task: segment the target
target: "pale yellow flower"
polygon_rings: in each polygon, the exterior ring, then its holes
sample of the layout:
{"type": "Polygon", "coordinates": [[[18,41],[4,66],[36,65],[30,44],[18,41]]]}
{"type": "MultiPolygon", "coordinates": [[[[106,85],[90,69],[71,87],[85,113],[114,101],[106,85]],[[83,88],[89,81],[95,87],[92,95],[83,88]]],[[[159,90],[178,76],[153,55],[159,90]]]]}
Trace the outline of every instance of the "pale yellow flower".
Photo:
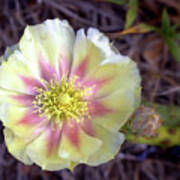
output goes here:
{"type": "Polygon", "coordinates": [[[124,124],[139,105],[141,96],[140,77],[135,63],[130,59],[113,50],[107,37],[94,28],[89,28],[86,35],[83,29],[79,30],[76,35],[70,26],[67,21],[56,20],[48,20],[41,24],[33,26],[27,26],[23,35],[16,48],[7,55],[0,68],[0,117],[5,127],[4,131],[6,144],[10,153],[18,159],[26,164],[30,164],[34,163],[47,170],[59,170],[63,168],[70,168],[80,163],[85,163],[94,166],[106,162],[115,156],[124,140],[124,134],[117,132],[124,124]]]}

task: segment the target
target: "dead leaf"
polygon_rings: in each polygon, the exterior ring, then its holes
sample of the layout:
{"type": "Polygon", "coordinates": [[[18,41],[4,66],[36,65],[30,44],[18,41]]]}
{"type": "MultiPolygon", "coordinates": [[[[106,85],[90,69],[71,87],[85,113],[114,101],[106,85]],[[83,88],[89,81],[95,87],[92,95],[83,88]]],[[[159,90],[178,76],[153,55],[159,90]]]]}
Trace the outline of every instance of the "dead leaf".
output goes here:
{"type": "Polygon", "coordinates": [[[142,54],[145,60],[150,64],[154,66],[158,66],[159,65],[159,61],[161,60],[163,52],[163,43],[162,39],[157,36],[158,35],[152,34],[154,35],[151,35],[145,38],[141,44],[142,48],[142,54]]]}

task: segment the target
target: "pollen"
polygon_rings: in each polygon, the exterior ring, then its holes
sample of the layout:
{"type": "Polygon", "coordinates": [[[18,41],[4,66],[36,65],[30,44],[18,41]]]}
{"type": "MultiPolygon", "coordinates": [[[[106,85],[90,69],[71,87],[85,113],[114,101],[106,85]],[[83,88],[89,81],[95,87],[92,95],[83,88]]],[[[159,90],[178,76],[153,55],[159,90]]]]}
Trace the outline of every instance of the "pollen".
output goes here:
{"type": "Polygon", "coordinates": [[[35,99],[33,102],[34,107],[35,111],[39,113],[40,116],[46,116],[48,119],[53,121],[58,124],[59,123],[65,120],[67,121],[70,119],[75,119],[77,123],[78,122],[86,117],[90,118],[89,112],[88,109],[88,98],[91,94],[91,88],[83,87],[77,83],[76,83],[77,78],[75,75],[75,77],[68,79],[63,78],[60,80],[51,80],[50,82],[44,81],[45,87],[43,88],[36,88],[37,96],[36,94],[35,99]]]}

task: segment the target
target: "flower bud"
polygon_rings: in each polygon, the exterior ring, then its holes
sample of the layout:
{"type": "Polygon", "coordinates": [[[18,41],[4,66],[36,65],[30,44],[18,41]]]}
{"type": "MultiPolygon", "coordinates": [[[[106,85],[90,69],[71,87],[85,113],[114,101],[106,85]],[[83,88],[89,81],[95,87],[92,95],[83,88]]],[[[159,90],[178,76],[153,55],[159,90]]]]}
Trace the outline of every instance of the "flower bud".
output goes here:
{"type": "Polygon", "coordinates": [[[147,107],[141,106],[141,107],[137,109],[133,116],[133,121],[131,125],[131,128],[133,132],[137,134],[137,136],[150,137],[152,137],[157,136],[157,132],[160,127],[162,123],[162,120],[160,120],[159,116],[153,108],[149,107],[147,107]]]}

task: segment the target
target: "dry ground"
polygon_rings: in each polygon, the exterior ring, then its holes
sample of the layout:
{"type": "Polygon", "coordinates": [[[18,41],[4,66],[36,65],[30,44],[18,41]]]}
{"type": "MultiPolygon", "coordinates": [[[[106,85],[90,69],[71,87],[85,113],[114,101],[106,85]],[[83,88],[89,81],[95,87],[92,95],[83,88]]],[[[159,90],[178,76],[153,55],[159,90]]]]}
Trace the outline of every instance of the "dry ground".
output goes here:
{"type": "MultiPolygon", "coordinates": [[[[76,180],[166,180],[176,180],[180,179],[180,159],[179,154],[180,150],[176,147],[168,149],[163,149],[156,147],[150,147],[146,145],[124,144],[122,150],[114,160],[98,167],[89,167],[85,165],[80,165],[76,167],[73,174],[67,170],[63,170],[59,172],[46,172],[41,170],[36,166],[25,166],[16,160],[8,153],[4,143],[2,132],[2,125],[0,125],[0,176],[2,180],[76,180]]],[[[98,1],[68,0],[0,0],[0,53],[3,54],[5,47],[15,44],[19,39],[22,34],[26,24],[37,24],[48,18],[58,17],[62,19],[68,19],[75,29],[82,28],[87,28],[91,26],[98,28],[105,33],[113,33],[121,31],[125,23],[125,14],[128,9],[124,6],[119,6],[107,3],[103,3],[98,1]]],[[[138,64],[142,76],[143,96],[150,100],[169,105],[170,104],[180,105],[180,64],[175,61],[169,53],[167,47],[159,36],[154,33],[145,34],[127,35],[112,39],[113,43],[117,46],[121,53],[128,55],[134,59],[138,64]]],[[[140,2],[139,16],[135,22],[144,21],[154,25],[159,25],[161,21],[160,13],[165,6],[167,8],[173,23],[179,23],[180,15],[180,4],[175,0],[144,0],[140,2]]]]}

